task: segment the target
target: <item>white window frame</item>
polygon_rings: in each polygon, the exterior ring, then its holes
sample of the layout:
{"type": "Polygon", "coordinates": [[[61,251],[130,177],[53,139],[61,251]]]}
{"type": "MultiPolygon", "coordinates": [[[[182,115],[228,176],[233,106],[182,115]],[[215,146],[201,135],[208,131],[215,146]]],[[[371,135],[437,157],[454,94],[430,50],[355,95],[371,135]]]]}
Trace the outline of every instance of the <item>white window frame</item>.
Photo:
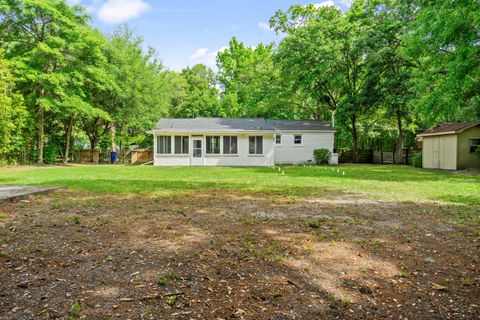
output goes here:
{"type": "Polygon", "coordinates": [[[297,146],[299,146],[303,145],[303,135],[301,134],[294,134],[293,137],[293,144],[297,146]],[[296,137],[300,137],[300,143],[296,143],[296,137]]]}
{"type": "Polygon", "coordinates": [[[189,152],[190,144],[190,137],[188,136],[174,136],[173,139],[173,153],[177,155],[187,155],[191,152],[189,152]],[[179,138],[180,138],[180,152],[177,152],[176,147],[176,139],[179,138]],[[184,152],[184,146],[185,138],[187,139],[186,143],[187,145],[186,152],[184,152]]]}
{"type": "Polygon", "coordinates": [[[239,137],[235,135],[226,135],[221,137],[221,148],[222,154],[229,155],[238,155],[238,147],[239,137]],[[235,138],[236,140],[236,152],[234,153],[230,152],[232,144],[232,138],[235,138]],[[227,153],[225,153],[225,138],[229,138],[229,146],[228,148],[229,152],[227,153]]]}
{"type": "Polygon", "coordinates": [[[473,138],[469,138],[469,152],[470,154],[474,154],[476,149],[474,149],[473,153],[471,150],[473,146],[477,146],[478,149],[480,147],[480,137],[471,137],[473,138]],[[478,140],[478,142],[479,144],[472,144],[473,140],[478,140]]]}
{"type": "Polygon", "coordinates": [[[157,150],[156,151],[158,155],[162,155],[171,154],[172,152],[172,136],[168,135],[158,135],[156,139],[157,146],[157,150]],[[160,150],[160,139],[165,139],[163,142],[164,146],[163,150],[160,150]],[[166,152],[167,150],[166,146],[169,146],[169,152],[166,152]],[[165,143],[167,142],[168,139],[169,141],[169,143],[165,143]]]}
{"type": "Polygon", "coordinates": [[[281,145],[282,143],[282,134],[275,134],[274,140],[275,138],[275,144],[277,145],[281,145]]]}
{"type": "Polygon", "coordinates": [[[258,136],[249,136],[248,139],[248,154],[253,156],[257,156],[264,155],[264,137],[262,136],[258,136]],[[253,138],[254,138],[254,153],[251,152],[250,147],[250,139],[253,138]],[[262,147],[261,153],[258,153],[258,140],[261,139],[261,145],[262,143],[261,149],[262,147]]]}
{"type": "Polygon", "coordinates": [[[210,135],[205,137],[205,154],[208,155],[220,155],[222,151],[222,141],[221,136],[217,135],[210,135]],[[211,150],[208,149],[209,145],[208,140],[211,139],[216,139],[214,138],[218,138],[218,152],[213,152],[215,151],[212,147],[213,145],[210,141],[210,148],[211,150]]]}

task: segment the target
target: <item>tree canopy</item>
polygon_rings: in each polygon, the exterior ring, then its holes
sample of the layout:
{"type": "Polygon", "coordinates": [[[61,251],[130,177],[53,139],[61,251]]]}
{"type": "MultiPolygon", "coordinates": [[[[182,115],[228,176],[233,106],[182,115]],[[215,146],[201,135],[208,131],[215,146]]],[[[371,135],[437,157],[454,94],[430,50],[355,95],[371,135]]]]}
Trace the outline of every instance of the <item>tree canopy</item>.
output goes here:
{"type": "Polygon", "coordinates": [[[271,15],[270,26],[282,36],[278,43],[260,43],[250,47],[234,36],[226,49],[218,53],[215,68],[200,64],[177,71],[169,70],[154,49],[145,47],[142,37],[125,25],[118,26],[112,34],[104,34],[91,26],[91,19],[81,6],[69,6],[65,0],[4,0],[0,6],[0,139],[4,142],[0,147],[0,159],[5,162],[42,162],[69,161],[75,149],[90,148],[92,159],[95,150],[118,150],[123,156],[131,145],[151,147],[151,137],[146,133],[160,117],[262,117],[282,119],[320,119],[333,122],[337,128],[336,149],[353,149],[355,156],[360,148],[394,148],[401,159],[402,149],[414,145],[415,132],[445,121],[465,121],[480,119],[480,2],[471,0],[454,1],[398,0],[355,0],[349,10],[344,12],[333,6],[295,5],[285,11],[279,10],[271,15]]]}

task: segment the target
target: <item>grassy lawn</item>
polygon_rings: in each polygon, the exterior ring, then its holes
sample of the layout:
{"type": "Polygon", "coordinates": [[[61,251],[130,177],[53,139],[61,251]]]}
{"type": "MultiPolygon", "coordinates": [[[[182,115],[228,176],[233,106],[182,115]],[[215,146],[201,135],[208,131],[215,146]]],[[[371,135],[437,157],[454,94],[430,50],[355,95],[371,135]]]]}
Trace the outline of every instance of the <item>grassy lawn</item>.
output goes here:
{"type": "Polygon", "coordinates": [[[480,204],[480,176],[441,171],[419,169],[411,167],[387,165],[382,166],[372,165],[347,165],[334,168],[329,167],[289,166],[270,168],[238,168],[230,167],[214,168],[174,167],[168,168],[145,166],[77,166],[0,168],[0,185],[63,185],[72,189],[99,193],[148,194],[154,195],[196,190],[209,190],[213,189],[239,191],[257,191],[288,196],[326,196],[330,194],[347,193],[357,194],[371,199],[397,201],[440,201],[469,204],[480,204]]]}
{"type": "Polygon", "coordinates": [[[480,295],[480,175],[426,170],[402,166],[346,165],[331,167],[286,166],[279,168],[171,168],[127,166],[73,166],[11,167],[0,168],[0,185],[65,185],[68,189],[9,203],[0,203],[0,319],[264,319],[273,320],[320,319],[478,319],[480,295]]]}

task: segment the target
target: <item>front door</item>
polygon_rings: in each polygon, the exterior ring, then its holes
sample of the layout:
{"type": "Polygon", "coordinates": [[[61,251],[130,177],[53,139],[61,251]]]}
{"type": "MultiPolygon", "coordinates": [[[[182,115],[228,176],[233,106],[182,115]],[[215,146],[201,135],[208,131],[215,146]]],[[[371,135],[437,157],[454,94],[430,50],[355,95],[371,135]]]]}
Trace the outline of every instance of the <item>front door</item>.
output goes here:
{"type": "Polygon", "coordinates": [[[203,138],[201,137],[196,137],[192,138],[192,152],[191,165],[194,166],[202,166],[204,165],[203,152],[203,138]]]}

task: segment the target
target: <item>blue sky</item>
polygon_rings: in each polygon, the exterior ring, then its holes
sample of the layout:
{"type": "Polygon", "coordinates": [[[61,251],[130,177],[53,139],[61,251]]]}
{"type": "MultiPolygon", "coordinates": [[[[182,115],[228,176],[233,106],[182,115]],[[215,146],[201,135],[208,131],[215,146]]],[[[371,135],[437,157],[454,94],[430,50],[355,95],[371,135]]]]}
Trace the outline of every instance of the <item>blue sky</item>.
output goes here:
{"type": "Polygon", "coordinates": [[[183,0],[171,1],[157,0],[66,0],[71,4],[77,4],[85,6],[88,13],[94,18],[94,25],[105,32],[110,33],[116,24],[126,22],[140,35],[144,37],[145,45],[154,47],[167,67],[174,70],[179,70],[184,67],[198,63],[204,63],[214,68],[216,52],[227,46],[230,39],[234,36],[248,45],[255,45],[261,42],[278,42],[279,38],[268,26],[269,18],[279,9],[286,10],[290,5],[314,3],[318,5],[335,5],[344,10],[350,5],[351,0],[320,0],[313,2],[309,1],[269,0],[183,0]]]}

